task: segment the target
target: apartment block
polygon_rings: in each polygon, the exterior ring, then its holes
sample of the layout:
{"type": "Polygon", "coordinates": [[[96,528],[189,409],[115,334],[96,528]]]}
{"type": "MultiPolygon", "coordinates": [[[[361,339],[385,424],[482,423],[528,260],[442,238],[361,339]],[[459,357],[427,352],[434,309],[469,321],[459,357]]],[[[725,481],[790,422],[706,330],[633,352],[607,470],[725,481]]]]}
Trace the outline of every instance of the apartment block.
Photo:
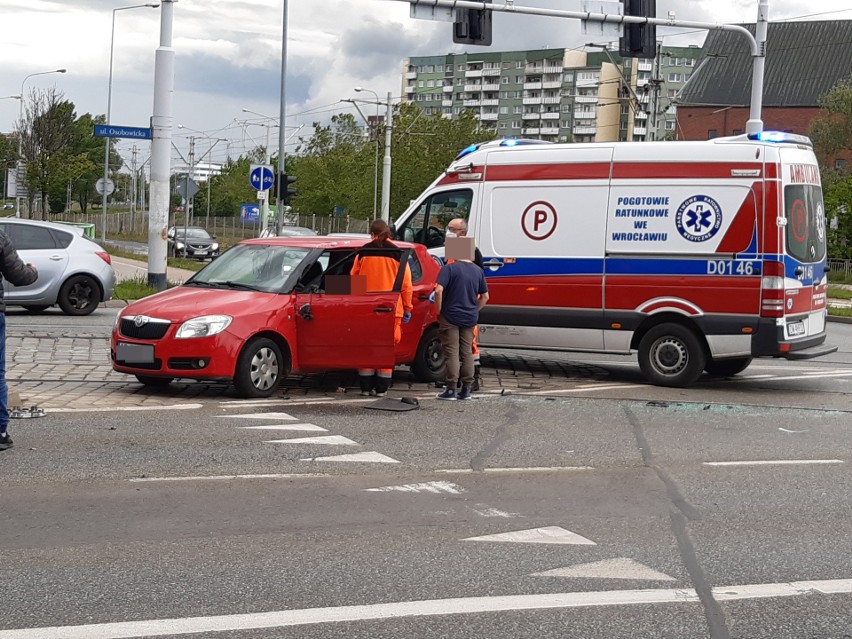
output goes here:
{"type": "Polygon", "coordinates": [[[574,141],[578,142],[659,139],[674,135],[675,121],[673,100],[688,78],[702,50],[697,47],[660,47],[660,55],[653,61],[620,58],[617,54],[605,51],[588,52],[566,49],[550,49],[504,52],[466,53],[409,58],[402,63],[402,94],[405,100],[416,103],[427,113],[452,118],[467,110],[472,110],[482,124],[493,128],[498,136],[535,138],[551,141],[574,141]]]}

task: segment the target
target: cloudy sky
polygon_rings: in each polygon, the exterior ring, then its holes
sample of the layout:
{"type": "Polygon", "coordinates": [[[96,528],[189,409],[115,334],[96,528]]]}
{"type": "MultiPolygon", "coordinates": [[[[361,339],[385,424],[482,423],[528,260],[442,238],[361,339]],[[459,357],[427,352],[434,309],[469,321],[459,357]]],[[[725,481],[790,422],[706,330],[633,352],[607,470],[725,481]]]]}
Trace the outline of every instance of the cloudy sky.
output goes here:
{"type": "MultiPolygon", "coordinates": [[[[115,16],[111,123],[130,126],[147,126],[153,103],[154,54],[159,42],[160,9],[142,8],[114,11],[146,0],[0,0],[0,97],[20,95],[22,82],[30,74],[66,67],[68,73],[40,75],[26,79],[25,91],[55,86],[76,105],[78,113],[106,113],[112,20],[115,16]]],[[[228,150],[234,155],[265,141],[265,127],[241,125],[234,120],[263,121],[256,116],[242,112],[243,108],[276,117],[279,109],[283,0],[179,0],[174,6],[173,41],[175,64],[174,122],[185,127],[175,131],[175,143],[186,152],[188,135],[196,135],[199,153],[212,144],[200,135],[228,138],[230,143],[219,142],[209,153],[211,159],[222,160],[228,150]]],[[[401,61],[408,56],[462,52],[464,47],[452,43],[450,23],[410,19],[408,3],[394,0],[288,0],[287,126],[307,131],[315,120],[324,121],[334,113],[353,110],[341,99],[373,96],[353,92],[356,85],[369,88],[384,98],[389,90],[396,98],[401,93],[401,61]]],[[[492,51],[581,46],[594,38],[581,34],[580,23],[573,20],[495,13],[492,51]]],[[[755,22],[759,0],[656,0],[659,18],[674,10],[677,18],[694,21],[734,23],[755,22]]],[[[770,0],[770,19],[852,19],[850,0],[770,0]]],[[[662,28],[657,31],[667,45],[701,44],[705,33],[690,29],[662,28]]],[[[19,100],[0,98],[0,132],[12,131],[18,116],[19,100]]],[[[516,5],[581,11],[581,0],[516,0],[516,5]]],[[[148,143],[137,141],[142,159],[149,155],[148,143]]],[[[272,130],[272,147],[277,149],[277,132],[272,130]]],[[[127,158],[130,141],[120,147],[127,158]]]]}

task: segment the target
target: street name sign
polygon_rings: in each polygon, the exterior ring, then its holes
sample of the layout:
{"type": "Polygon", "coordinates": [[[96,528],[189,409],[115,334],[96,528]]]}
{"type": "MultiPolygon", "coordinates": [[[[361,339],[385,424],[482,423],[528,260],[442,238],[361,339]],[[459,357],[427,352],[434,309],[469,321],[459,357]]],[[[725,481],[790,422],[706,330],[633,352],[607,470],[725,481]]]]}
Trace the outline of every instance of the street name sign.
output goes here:
{"type": "Polygon", "coordinates": [[[134,127],[111,125],[94,125],[94,137],[100,137],[142,139],[151,139],[151,129],[143,127],[134,127]]]}

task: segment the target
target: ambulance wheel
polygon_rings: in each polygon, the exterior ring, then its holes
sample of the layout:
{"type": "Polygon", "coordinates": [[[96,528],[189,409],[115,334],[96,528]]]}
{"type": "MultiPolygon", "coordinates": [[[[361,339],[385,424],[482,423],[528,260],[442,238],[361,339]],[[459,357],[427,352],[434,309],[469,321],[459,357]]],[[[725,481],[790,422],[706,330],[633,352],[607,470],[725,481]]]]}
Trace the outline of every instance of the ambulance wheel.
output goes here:
{"type": "Polygon", "coordinates": [[[286,364],[279,347],[275,342],[267,338],[260,337],[251,340],[244,346],[237,361],[233,383],[239,395],[245,398],[261,398],[271,396],[278,386],[279,382],[287,373],[286,364]]]}
{"type": "Polygon", "coordinates": [[[446,380],[446,364],[437,327],[430,327],[423,335],[418,346],[415,359],[411,364],[411,371],[417,381],[422,382],[434,382],[446,380]]]}
{"type": "Polygon", "coordinates": [[[661,324],[650,329],[641,340],[639,347],[639,364],[643,374],[652,384],[670,387],[686,387],[696,381],[706,366],[706,357],[703,345],[693,331],[679,324],[661,324]]]}
{"type": "Polygon", "coordinates": [[[707,363],[705,367],[705,371],[712,375],[716,376],[727,377],[735,375],[746,369],[751,363],[754,358],[748,357],[743,358],[718,360],[712,360],[707,363]]]}

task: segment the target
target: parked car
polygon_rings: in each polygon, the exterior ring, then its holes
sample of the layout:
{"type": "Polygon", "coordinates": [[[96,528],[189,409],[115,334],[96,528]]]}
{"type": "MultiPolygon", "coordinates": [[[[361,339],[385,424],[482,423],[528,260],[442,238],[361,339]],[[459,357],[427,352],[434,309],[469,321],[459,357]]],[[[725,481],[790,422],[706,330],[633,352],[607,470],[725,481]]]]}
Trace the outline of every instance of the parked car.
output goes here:
{"type": "Polygon", "coordinates": [[[3,205],[3,209],[6,210],[10,210],[16,208],[13,206],[15,205],[10,203],[6,203],[3,205]]]}
{"type": "Polygon", "coordinates": [[[9,236],[23,261],[34,264],[39,271],[38,279],[32,284],[19,287],[3,282],[5,305],[21,306],[32,312],[39,312],[57,304],[65,314],[80,316],[91,314],[102,301],[111,300],[115,283],[115,274],[112,268],[110,255],[98,244],[83,236],[83,229],[47,222],[14,218],[0,218],[0,229],[9,236]]]}
{"type": "Polygon", "coordinates": [[[170,228],[167,235],[168,249],[169,254],[175,257],[183,257],[200,260],[217,257],[220,253],[220,247],[215,237],[210,235],[203,227],[187,227],[177,226],[170,228]]]}
{"type": "MultiPolygon", "coordinates": [[[[306,227],[296,226],[283,226],[278,236],[281,237],[309,236],[315,236],[319,234],[314,230],[306,227]]],[[[274,228],[269,228],[261,233],[260,237],[277,237],[274,228]]]]}
{"type": "Polygon", "coordinates": [[[144,385],[162,386],[177,378],[232,381],[241,397],[269,397],[288,374],[369,367],[383,368],[406,363],[419,381],[438,381],[444,378],[445,364],[439,340],[435,306],[427,300],[435,285],[439,267],[423,246],[401,243],[391,254],[410,264],[414,290],[412,319],[404,326],[401,343],[393,345],[394,311],[398,292],[352,294],[345,289],[355,256],[378,252],[388,256],[388,249],[364,248],[362,240],[318,237],[256,238],[236,244],[180,286],[131,303],[120,312],[112,334],[111,355],[114,370],[133,375],[144,385]]]}

